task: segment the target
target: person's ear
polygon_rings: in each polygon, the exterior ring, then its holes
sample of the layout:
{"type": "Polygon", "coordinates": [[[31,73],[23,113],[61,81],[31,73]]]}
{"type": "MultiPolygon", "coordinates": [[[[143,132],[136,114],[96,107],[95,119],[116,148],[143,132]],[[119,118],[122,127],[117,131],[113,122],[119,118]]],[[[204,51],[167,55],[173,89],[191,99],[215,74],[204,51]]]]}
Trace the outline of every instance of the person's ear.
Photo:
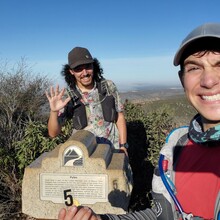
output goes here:
{"type": "Polygon", "coordinates": [[[73,70],[71,69],[69,69],[69,71],[71,75],[75,75],[73,70]]]}
{"type": "Polygon", "coordinates": [[[180,70],[179,69],[178,74],[179,78],[181,83],[184,89],[184,84],[183,79],[184,75],[183,77],[183,72],[180,70]]]}

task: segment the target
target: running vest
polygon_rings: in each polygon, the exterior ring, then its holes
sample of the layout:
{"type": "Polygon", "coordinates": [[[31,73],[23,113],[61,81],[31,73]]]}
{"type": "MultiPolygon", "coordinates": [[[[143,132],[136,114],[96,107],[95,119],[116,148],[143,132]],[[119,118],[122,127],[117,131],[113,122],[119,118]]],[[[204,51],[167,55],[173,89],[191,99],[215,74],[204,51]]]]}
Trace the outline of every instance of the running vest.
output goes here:
{"type": "MultiPolygon", "coordinates": [[[[76,130],[80,130],[84,128],[88,125],[86,111],[85,105],[81,102],[82,97],[78,90],[74,87],[73,89],[69,91],[71,96],[71,100],[67,105],[64,111],[64,113],[67,117],[69,119],[73,119],[73,126],[76,130]]],[[[104,79],[99,82],[96,82],[96,86],[98,90],[99,96],[99,100],[102,107],[103,115],[105,121],[110,122],[115,122],[117,119],[117,114],[118,116],[115,106],[115,99],[111,93],[110,92],[107,83],[108,82],[104,79]]]]}
{"type": "MultiPolygon", "coordinates": [[[[161,181],[161,177],[156,167],[154,174],[153,183],[153,190],[152,194],[156,205],[155,209],[156,211],[158,220],[175,219],[179,219],[178,211],[177,213],[176,211],[176,206],[174,201],[169,194],[165,186],[164,185],[163,181],[161,181]]],[[[161,154],[163,154],[168,160],[170,165],[169,170],[170,174],[169,175],[172,182],[171,187],[175,185],[175,172],[178,161],[181,154],[185,145],[188,141],[188,128],[186,127],[183,127],[176,129],[170,133],[163,148],[162,147],[161,154]]],[[[214,214],[215,220],[219,220],[218,216],[220,211],[220,191],[216,198],[214,214]]],[[[204,218],[195,217],[192,219],[202,219],[204,218]]]]}

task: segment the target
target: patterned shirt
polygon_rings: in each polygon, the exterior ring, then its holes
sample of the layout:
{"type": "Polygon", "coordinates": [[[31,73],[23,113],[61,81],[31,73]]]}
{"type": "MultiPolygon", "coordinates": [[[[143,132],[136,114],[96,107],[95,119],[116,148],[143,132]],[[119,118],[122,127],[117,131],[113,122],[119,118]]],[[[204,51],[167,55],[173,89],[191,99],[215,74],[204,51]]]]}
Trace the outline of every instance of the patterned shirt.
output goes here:
{"type": "MultiPolygon", "coordinates": [[[[85,105],[88,124],[84,129],[89,131],[93,133],[96,137],[97,141],[97,143],[106,143],[110,144],[110,146],[116,149],[119,149],[119,133],[116,124],[113,122],[108,122],[104,120],[101,103],[104,100],[99,100],[99,93],[97,88],[95,84],[95,86],[91,91],[82,93],[79,89],[80,88],[77,88],[82,97],[81,102],[85,105]]],[[[112,81],[108,80],[106,80],[108,87],[110,95],[112,95],[115,99],[115,103],[116,111],[119,112],[123,112],[124,108],[124,106],[121,100],[116,86],[112,81]]],[[[75,130],[72,131],[75,132],[75,130]]]]}

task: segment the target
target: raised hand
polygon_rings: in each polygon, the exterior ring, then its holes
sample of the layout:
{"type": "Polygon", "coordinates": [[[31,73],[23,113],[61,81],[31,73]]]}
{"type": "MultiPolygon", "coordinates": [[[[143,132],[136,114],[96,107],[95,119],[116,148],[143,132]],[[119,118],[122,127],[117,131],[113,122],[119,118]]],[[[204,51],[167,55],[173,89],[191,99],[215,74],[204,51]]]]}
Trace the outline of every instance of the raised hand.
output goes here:
{"type": "Polygon", "coordinates": [[[61,90],[59,90],[59,85],[57,85],[55,89],[51,85],[50,89],[50,93],[46,92],[48,91],[45,92],[46,96],[48,99],[50,106],[51,111],[56,112],[57,112],[66,106],[66,104],[72,99],[69,97],[68,96],[65,100],[64,98],[65,88],[64,88],[61,90]]]}

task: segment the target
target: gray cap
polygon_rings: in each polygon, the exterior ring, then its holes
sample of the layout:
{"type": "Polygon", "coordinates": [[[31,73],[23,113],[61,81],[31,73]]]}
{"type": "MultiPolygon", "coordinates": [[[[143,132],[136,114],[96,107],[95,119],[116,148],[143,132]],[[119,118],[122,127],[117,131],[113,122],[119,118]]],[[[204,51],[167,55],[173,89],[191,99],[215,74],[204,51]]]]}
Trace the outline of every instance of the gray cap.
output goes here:
{"type": "Polygon", "coordinates": [[[220,23],[206,23],[196,28],[191,32],[188,35],[182,42],[178,50],[175,55],[174,60],[173,62],[175,66],[178,66],[180,63],[183,55],[186,50],[187,49],[194,43],[199,39],[210,38],[208,39],[216,38],[220,38],[220,23]]]}
{"type": "Polygon", "coordinates": [[[94,62],[93,58],[90,53],[88,49],[86,48],[80,47],[76,47],[72,49],[68,54],[68,63],[71,68],[74,68],[80,65],[85,64],[93,63],[94,62]]]}

